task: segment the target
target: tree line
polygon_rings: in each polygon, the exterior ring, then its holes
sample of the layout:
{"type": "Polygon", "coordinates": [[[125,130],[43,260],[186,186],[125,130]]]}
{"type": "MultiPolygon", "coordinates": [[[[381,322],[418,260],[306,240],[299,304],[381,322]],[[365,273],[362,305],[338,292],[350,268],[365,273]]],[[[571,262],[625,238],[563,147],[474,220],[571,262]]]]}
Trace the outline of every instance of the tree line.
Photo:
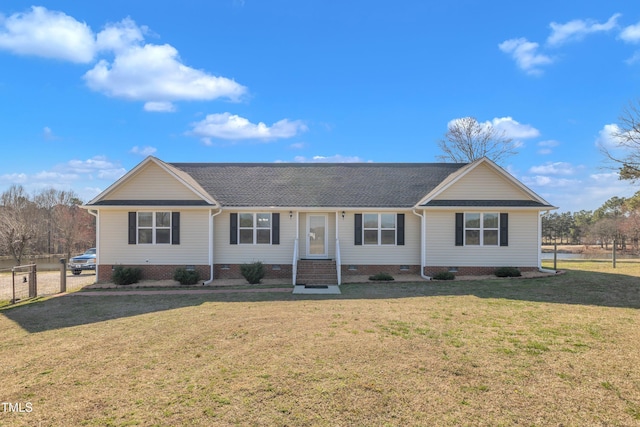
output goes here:
{"type": "Polygon", "coordinates": [[[542,236],[543,244],[572,244],[599,245],[607,250],[615,241],[620,249],[639,251],[640,231],[640,190],[635,195],[629,198],[619,197],[612,197],[596,210],[592,211],[582,210],[578,212],[550,213],[544,214],[542,218],[542,236]]]}
{"type": "Polygon", "coordinates": [[[73,255],[95,245],[95,218],[84,209],[80,208],[83,203],[73,191],[56,190],[52,188],[46,189],[30,196],[21,185],[14,185],[0,195],[0,256],[11,256],[16,265],[22,264],[24,258],[30,255],[57,254],[64,254],[68,259],[73,255]]]}

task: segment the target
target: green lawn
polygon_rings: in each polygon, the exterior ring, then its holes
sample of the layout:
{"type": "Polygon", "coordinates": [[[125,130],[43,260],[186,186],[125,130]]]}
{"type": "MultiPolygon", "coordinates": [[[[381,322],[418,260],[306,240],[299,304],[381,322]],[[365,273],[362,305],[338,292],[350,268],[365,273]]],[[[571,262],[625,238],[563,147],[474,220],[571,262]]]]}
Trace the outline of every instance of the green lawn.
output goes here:
{"type": "Polygon", "coordinates": [[[170,426],[185,425],[315,426],[504,425],[640,425],[640,264],[625,262],[614,271],[605,263],[571,261],[559,264],[567,274],[535,279],[344,285],[338,296],[293,295],[288,293],[116,296],[64,296],[0,311],[0,402],[31,403],[32,412],[14,413],[0,411],[0,425],[170,426]]]}

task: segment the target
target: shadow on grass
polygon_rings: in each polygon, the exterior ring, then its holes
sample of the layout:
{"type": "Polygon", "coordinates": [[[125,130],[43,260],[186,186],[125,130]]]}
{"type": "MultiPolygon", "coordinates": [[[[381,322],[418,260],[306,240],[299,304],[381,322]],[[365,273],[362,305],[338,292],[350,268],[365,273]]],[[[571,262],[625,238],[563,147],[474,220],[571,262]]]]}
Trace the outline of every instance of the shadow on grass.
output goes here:
{"type": "Polygon", "coordinates": [[[566,274],[533,279],[503,279],[468,281],[440,281],[413,283],[348,284],[341,286],[342,295],[312,295],[272,292],[238,293],[239,292],[199,294],[81,296],[71,294],[35,303],[1,310],[0,314],[20,325],[25,330],[32,333],[64,328],[163,311],[195,306],[211,302],[231,303],[240,302],[298,301],[305,300],[393,299],[422,297],[473,296],[480,298],[502,299],[546,303],[586,305],[640,309],[640,278],[633,276],[572,270],[568,270],[566,274]]]}

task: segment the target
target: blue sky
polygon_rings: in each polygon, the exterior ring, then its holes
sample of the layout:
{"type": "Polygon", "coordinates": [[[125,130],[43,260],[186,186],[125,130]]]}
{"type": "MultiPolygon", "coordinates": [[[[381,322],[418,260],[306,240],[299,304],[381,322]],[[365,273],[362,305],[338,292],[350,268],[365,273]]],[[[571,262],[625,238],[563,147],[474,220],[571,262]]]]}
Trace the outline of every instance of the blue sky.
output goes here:
{"type": "Polygon", "coordinates": [[[611,196],[631,196],[640,186],[618,180],[615,172],[606,166],[597,144],[613,145],[611,134],[625,105],[640,98],[640,4],[635,2],[586,0],[579,2],[454,1],[220,0],[76,2],[59,0],[29,4],[22,1],[4,0],[0,5],[0,191],[19,183],[32,193],[48,187],[75,191],[86,202],[150,154],[169,162],[309,162],[313,161],[434,162],[440,153],[437,144],[451,121],[469,115],[502,129],[520,145],[519,153],[501,165],[562,211],[594,210],[611,196]]]}

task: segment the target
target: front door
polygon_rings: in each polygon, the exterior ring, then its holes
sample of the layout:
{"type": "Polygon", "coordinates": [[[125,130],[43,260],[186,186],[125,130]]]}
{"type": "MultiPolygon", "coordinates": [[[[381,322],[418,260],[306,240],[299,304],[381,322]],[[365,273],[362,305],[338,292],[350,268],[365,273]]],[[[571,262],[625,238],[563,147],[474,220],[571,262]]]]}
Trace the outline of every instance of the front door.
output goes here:
{"type": "Polygon", "coordinates": [[[326,214],[307,214],[307,258],[328,258],[327,247],[327,224],[328,218],[326,214]]]}

